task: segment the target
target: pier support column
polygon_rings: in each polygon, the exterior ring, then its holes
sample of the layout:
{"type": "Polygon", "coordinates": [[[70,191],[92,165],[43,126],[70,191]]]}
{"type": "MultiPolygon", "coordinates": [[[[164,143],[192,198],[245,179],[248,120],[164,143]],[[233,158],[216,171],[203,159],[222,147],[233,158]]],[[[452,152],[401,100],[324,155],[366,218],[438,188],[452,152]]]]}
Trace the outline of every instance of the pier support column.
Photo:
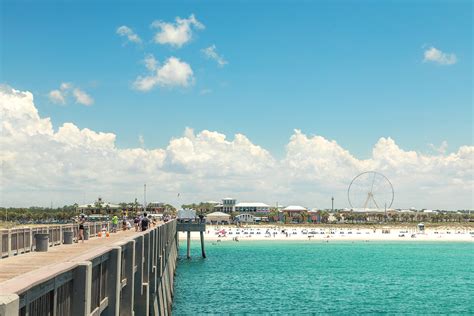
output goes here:
{"type": "Polygon", "coordinates": [[[187,259],[188,259],[192,258],[190,256],[190,246],[191,232],[189,231],[187,231],[187,259]]]}
{"type": "Polygon", "coordinates": [[[204,244],[204,232],[202,231],[200,231],[200,239],[201,245],[202,257],[205,258],[206,258],[206,256],[204,244]]]}

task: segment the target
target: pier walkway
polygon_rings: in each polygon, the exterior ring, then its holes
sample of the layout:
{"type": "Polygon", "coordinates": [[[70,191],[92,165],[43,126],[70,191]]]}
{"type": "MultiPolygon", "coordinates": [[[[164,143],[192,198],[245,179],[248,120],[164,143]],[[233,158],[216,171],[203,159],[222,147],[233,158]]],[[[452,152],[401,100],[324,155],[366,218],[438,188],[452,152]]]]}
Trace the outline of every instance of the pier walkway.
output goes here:
{"type": "Polygon", "coordinates": [[[0,260],[0,292],[4,285],[2,283],[18,276],[31,272],[36,274],[41,273],[41,270],[48,271],[52,265],[73,260],[79,258],[85,254],[89,253],[104,247],[110,246],[118,242],[128,240],[132,237],[137,236],[144,233],[130,230],[126,231],[119,231],[116,233],[110,233],[110,237],[97,237],[81,242],[75,243],[68,245],[63,244],[49,248],[47,252],[37,252],[33,251],[15,256],[5,258],[0,260]]]}
{"type": "Polygon", "coordinates": [[[83,242],[68,244],[60,244],[49,248],[47,252],[26,252],[0,259],[0,316],[19,315],[134,315],[169,315],[171,311],[174,275],[178,253],[176,221],[165,222],[142,232],[132,230],[110,233],[110,237],[95,237],[83,242]]]}

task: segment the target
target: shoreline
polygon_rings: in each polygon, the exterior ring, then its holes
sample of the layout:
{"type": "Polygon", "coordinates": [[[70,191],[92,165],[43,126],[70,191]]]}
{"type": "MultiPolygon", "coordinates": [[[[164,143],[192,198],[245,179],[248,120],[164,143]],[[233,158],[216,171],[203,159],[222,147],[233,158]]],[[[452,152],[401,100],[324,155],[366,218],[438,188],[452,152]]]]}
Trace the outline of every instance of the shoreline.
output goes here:
{"type": "MultiPolygon", "coordinates": [[[[408,229],[405,227],[397,227],[370,229],[364,228],[324,228],[320,227],[312,228],[305,227],[257,226],[238,227],[234,226],[216,226],[208,225],[204,234],[204,240],[213,242],[220,241],[235,241],[236,237],[239,242],[254,241],[305,241],[310,242],[317,241],[321,242],[338,241],[360,241],[364,242],[377,241],[387,241],[418,242],[422,241],[433,242],[474,242],[474,228],[465,228],[457,230],[451,229],[426,229],[423,233],[418,232],[414,229],[408,229]]],[[[199,232],[191,232],[191,240],[200,240],[199,232]]],[[[178,236],[180,241],[186,241],[186,233],[180,232],[178,236]]]]}

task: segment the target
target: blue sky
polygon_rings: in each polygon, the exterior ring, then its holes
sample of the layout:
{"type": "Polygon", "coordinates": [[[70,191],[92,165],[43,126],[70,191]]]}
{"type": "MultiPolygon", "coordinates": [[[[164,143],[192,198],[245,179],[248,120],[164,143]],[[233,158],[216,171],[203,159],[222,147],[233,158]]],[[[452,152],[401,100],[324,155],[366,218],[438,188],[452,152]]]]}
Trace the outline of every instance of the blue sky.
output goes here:
{"type": "Polygon", "coordinates": [[[236,133],[242,133],[277,156],[284,155],[284,147],[295,128],[309,134],[317,134],[336,141],[360,158],[368,157],[375,142],[382,136],[391,136],[404,148],[424,152],[430,150],[428,143],[439,144],[446,139],[451,151],[472,142],[472,4],[468,1],[358,1],[251,2],[247,1],[168,2],[56,1],[3,1],[2,6],[2,60],[1,81],[19,89],[33,91],[40,114],[51,117],[55,128],[66,121],[98,131],[109,131],[117,134],[117,145],[122,148],[138,146],[138,136],[143,135],[147,148],[166,146],[170,138],[181,135],[186,127],[219,131],[231,137],[236,133]],[[156,87],[147,93],[132,89],[134,79],[146,72],[142,60],[150,52],[161,62],[174,55],[192,66],[195,84],[188,87],[166,88],[156,87]],[[202,30],[195,30],[191,41],[180,48],[151,43],[155,31],[149,26],[155,19],[173,23],[176,16],[187,18],[192,13],[206,28],[202,30]],[[55,105],[46,97],[49,91],[58,88],[61,82],[74,82],[95,99],[94,105],[87,107],[76,104],[55,105]],[[456,55],[458,61],[452,65],[441,65],[423,61],[423,53],[429,46],[456,55]],[[229,63],[222,68],[204,57],[200,50],[213,44],[229,63]],[[140,47],[115,34],[121,24],[130,27],[144,40],[140,47]]]}

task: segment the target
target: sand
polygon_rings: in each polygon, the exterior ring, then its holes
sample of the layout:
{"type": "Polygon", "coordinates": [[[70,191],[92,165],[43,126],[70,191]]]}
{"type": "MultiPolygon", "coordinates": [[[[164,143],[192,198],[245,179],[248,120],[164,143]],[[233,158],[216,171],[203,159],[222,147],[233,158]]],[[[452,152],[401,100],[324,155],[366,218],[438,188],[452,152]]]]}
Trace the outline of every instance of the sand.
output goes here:
{"type": "MultiPolygon", "coordinates": [[[[228,240],[233,241],[236,237],[240,241],[250,241],[254,240],[271,241],[335,241],[405,241],[409,242],[418,241],[425,241],[470,242],[474,242],[474,228],[458,228],[427,229],[423,232],[420,232],[413,228],[406,228],[402,227],[398,228],[393,227],[372,229],[366,228],[326,228],[313,227],[315,228],[302,227],[262,226],[258,225],[241,228],[234,226],[213,226],[209,225],[206,227],[205,238],[206,241],[228,240]]],[[[199,232],[191,232],[191,240],[199,239],[199,232]]],[[[180,240],[186,240],[186,233],[181,232],[179,235],[180,240]]]]}

